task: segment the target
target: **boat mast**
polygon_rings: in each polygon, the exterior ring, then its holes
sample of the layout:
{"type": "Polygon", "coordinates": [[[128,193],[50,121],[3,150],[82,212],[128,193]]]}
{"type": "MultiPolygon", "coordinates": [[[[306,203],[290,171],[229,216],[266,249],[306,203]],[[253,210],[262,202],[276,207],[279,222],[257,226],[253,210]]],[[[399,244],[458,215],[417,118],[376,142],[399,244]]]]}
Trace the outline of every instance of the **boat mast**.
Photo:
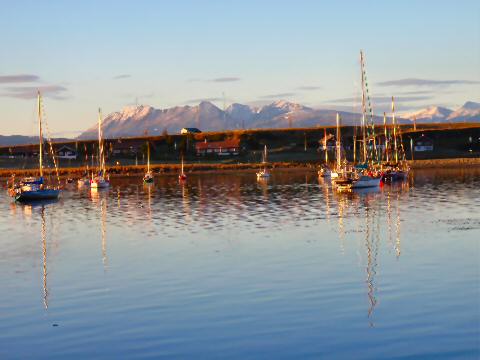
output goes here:
{"type": "Polygon", "coordinates": [[[336,118],[336,125],[337,129],[336,140],[336,162],[337,160],[336,169],[338,173],[340,171],[341,163],[341,149],[340,130],[340,118],[339,113],[337,113],[336,118]]]}
{"type": "Polygon", "coordinates": [[[386,121],[386,114],[384,111],[384,116],[383,121],[384,127],[385,145],[385,147],[386,161],[389,162],[389,155],[388,146],[389,144],[388,139],[388,135],[386,121]]]}
{"type": "Polygon", "coordinates": [[[324,142],[325,158],[325,163],[328,164],[328,158],[327,141],[327,137],[326,128],[324,128],[324,142]]]}
{"type": "Polygon", "coordinates": [[[99,164],[101,175],[104,176],[104,168],[105,164],[104,163],[104,159],[102,139],[102,117],[101,108],[98,109],[99,114],[98,121],[98,131],[99,151],[99,164]]]}
{"type": "Polygon", "coordinates": [[[42,120],[41,99],[41,95],[39,90],[37,94],[38,100],[38,109],[39,129],[39,163],[40,177],[43,177],[43,143],[42,124],[42,120]]]}
{"type": "Polygon", "coordinates": [[[366,118],[365,120],[367,110],[366,107],[365,81],[364,59],[364,55],[362,49],[360,52],[361,78],[362,94],[362,127],[363,149],[363,162],[366,163],[367,161],[367,154],[366,133],[366,118]]]}
{"type": "Polygon", "coordinates": [[[395,162],[398,163],[398,152],[397,143],[396,128],[395,111],[394,102],[394,98],[392,95],[392,115],[393,133],[394,140],[395,158],[395,162]]]}
{"type": "Polygon", "coordinates": [[[148,140],[147,143],[147,172],[150,172],[150,148],[148,140]]]}

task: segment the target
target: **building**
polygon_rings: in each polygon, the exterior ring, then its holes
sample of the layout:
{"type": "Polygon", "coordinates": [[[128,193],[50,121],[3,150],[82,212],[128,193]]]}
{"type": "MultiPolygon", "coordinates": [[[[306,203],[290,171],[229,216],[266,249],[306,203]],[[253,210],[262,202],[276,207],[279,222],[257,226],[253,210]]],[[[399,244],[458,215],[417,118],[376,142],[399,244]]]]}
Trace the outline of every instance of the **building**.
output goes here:
{"type": "Polygon", "coordinates": [[[427,137],[423,134],[422,135],[422,136],[414,141],[414,151],[417,152],[433,151],[434,149],[434,144],[433,140],[427,137]]]}
{"type": "Polygon", "coordinates": [[[76,159],[77,157],[77,151],[74,149],[68,146],[64,145],[63,144],[60,148],[55,151],[56,155],[59,159],[76,159]]]}
{"type": "Polygon", "coordinates": [[[228,140],[212,142],[198,142],[195,144],[197,156],[204,156],[209,155],[224,156],[239,155],[240,151],[240,140],[236,139],[230,139],[228,140]]]}
{"type": "Polygon", "coordinates": [[[118,139],[116,143],[111,144],[111,148],[113,156],[134,156],[141,152],[142,146],[146,146],[146,141],[137,139],[118,139]]]}
{"type": "Polygon", "coordinates": [[[186,134],[190,134],[201,133],[201,131],[197,128],[182,128],[180,133],[183,135],[186,134]]]}

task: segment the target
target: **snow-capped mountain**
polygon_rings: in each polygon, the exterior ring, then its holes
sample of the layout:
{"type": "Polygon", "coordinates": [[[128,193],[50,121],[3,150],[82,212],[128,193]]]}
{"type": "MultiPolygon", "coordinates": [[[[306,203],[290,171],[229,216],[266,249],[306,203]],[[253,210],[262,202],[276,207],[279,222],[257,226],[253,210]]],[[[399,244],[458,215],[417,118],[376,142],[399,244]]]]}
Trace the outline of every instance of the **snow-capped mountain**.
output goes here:
{"type": "Polygon", "coordinates": [[[410,120],[416,119],[417,122],[439,122],[443,121],[448,118],[453,111],[447,108],[436,106],[431,106],[424,109],[413,112],[402,114],[402,117],[408,119],[412,119],[410,120]]]}
{"type": "MultiPolygon", "coordinates": [[[[308,127],[335,124],[336,110],[313,109],[303,105],[281,100],[258,108],[236,103],[229,106],[225,112],[210,102],[202,102],[196,106],[175,107],[167,109],[156,109],[150,106],[142,105],[135,107],[126,107],[122,111],[113,113],[106,116],[103,122],[103,131],[106,138],[118,137],[139,136],[147,132],[151,135],[160,135],[165,129],[169,133],[177,133],[184,127],[195,127],[205,131],[213,131],[243,128],[268,128],[297,127],[308,127]]],[[[343,125],[359,124],[360,115],[346,112],[340,112],[343,125]]],[[[97,135],[97,125],[95,124],[79,136],[80,139],[95,139],[97,135]]],[[[375,121],[381,123],[382,119],[376,116],[375,121]]]]}
{"type": "Polygon", "coordinates": [[[474,121],[479,121],[480,117],[480,103],[472,102],[473,101],[468,101],[461,107],[450,114],[448,120],[460,122],[458,121],[467,121],[465,122],[474,121]]]}
{"type": "MultiPolygon", "coordinates": [[[[104,136],[108,138],[118,137],[141,136],[147,132],[151,135],[159,135],[166,130],[169,133],[177,133],[184,127],[196,127],[203,131],[214,131],[244,128],[265,128],[308,127],[334,125],[337,111],[332,109],[315,109],[299,104],[281,100],[258,108],[246,105],[235,103],[231,105],[224,111],[210,102],[205,101],[195,106],[179,106],[166,109],[156,109],[150,106],[143,105],[125,108],[121,111],[112,113],[104,118],[104,136]]],[[[455,111],[442,107],[432,106],[423,110],[401,115],[396,119],[401,123],[410,122],[415,116],[418,123],[425,122],[441,122],[480,121],[480,103],[468,102],[465,105],[455,111]]],[[[343,125],[358,125],[360,121],[360,115],[355,113],[339,111],[343,125]]],[[[97,125],[92,121],[94,125],[78,137],[81,139],[95,139],[97,135],[97,125]]],[[[378,124],[383,124],[383,117],[375,117],[374,121],[378,124]]]]}
{"type": "Polygon", "coordinates": [[[401,116],[406,119],[413,120],[415,117],[417,122],[476,122],[480,121],[480,103],[469,101],[467,101],[463,106],[454,111],[447,108],[436,106],[432,106],[418,111],[402,114],[401,116]]]}

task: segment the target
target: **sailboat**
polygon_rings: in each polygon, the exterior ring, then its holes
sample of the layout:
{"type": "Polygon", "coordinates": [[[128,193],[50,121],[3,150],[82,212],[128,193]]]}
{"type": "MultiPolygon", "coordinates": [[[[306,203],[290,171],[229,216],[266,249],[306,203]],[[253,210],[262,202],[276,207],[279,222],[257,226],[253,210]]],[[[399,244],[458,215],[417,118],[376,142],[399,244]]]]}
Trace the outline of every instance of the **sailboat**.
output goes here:
{"type": "Polygon", "coordinates": [[[266,166],[267,162],[267,147],[265,144],[264,149],[264,151],[262,157],[263,157],[262,162],[264,164],[264,168],[256,173],[257,177],[257,179],[267,179],[270,177],[270,173],[267,168],[266,166]]]}
{"type": "Polygon", "coordinates": [[[188,178],[187,177],[184,171],[184,160],[182,155],[181,162],[181,171],[179,175],[179,179],[180,181],[184,181],[188,178]]]}
{"type": "Polygon", "coordinates": [[[88,186],[90,185],[89,169],[88,160],[88,154],[86,145],[84,143],[85,158],[86,170],[84,175],[82,178],[78,179],[77,183],[79,187],[88,186]]]}
{"type": "Polygon", "coordinates": [[[325,162],[322,166],[318,172],[318,175],[321,177],[331,177],[332,172],[328,165],[328,155],[327,138],[326,127],[324,130],[324,142],[323,146],[325,154],[325,162]]]}
{"type": "Polygon", "coordinates": [[[335,185],[337,188],[337,190],[344,190],[350,188],[351,180],[348,176],[347,170],[342,168],[342,150],[340,130],[340,117],[337,112],[336,119],[336,139],[335,143],[336,151],[335,149],[336,165],[335,170],[331,172],[331,177],[332,185],[335,185]]]}
{"type": "Polygon", "coordinates": [[[389,162],[388,153],[387,154],[387,162],[385,165],[385,173],[382,179],[386,182],[402,181],[406,179],[410,170],[405,158],[405,153],[403,148],[403,144],[400,131],[400,128],[397,128],[398,123],[396,122],[395,115],[395,110],[394,99],[392,95],[392,118],[393,136],[393,140],[394,162],[389,162]],[[399,155],[399,148],[401,153],[399,155]],[[399,141],[400,145],[397,145],[399,141]],[[401,155],[402,159],[399,159],[401,155]]]}
{"type": "MultiPolygon", "coordinates": [[[[376,154],[376,146],[374,130],[374,124],[371,125],[373,134],[367,135],[367,126],[366,122],[367,114],[367,106],[366,102],[368,94],[366,86],[367,88],[365,65],[365,61],[363,51],[360,51],[361,78],[362,90],[362,121],[363,143],[363,158],[364,164],[357,165],[356,169],[358,171],[354,179],[352,179],[352,189],[356,189],[376,187],[380,185],[382,179],[382,175],[377,173],[369,164],[369,160],[373,162],[373,156],[367,152],[367,139],[371,137],[373,140],[373,150],[376,154]]],[[[370,100],[368,97],[368,101],[370,112],[370,117],[372,118],[372,112],[370,104],[370,100]]]]}
{"type": "Polygon", "coordinates": [[[97,176],[90,180],[90,184],[91,188],[106,188],[110,185],[108,176],[106,173],[106,168],[104,151],[103,147],[102,132],[102,118],[101,109],[99,109],[98,128],[99,151],[98,158],[98,162],[99,162],[98,166],[99,170],[97,176]]]}
{"type": "Polygon", "coordinates": [[[37,178],[33,177],[26,178],[12,188],[10,193],[14,196],[16,201],[21,202],[27,202],[45,200],[54,200],[59,198],[60,190],[57,188],[50,187],[44,184],[43,171],[43,143],[42,120],[42,100],[40,92],[38,92],[37,100],[38,104],[39,137],[39,169],[40,177],[37,178]]]}
{"type": "Polygon", "coordinates": [[[150,169],[150,146],[148,140],[147,142],[147,171],[144,176],[143,179],[144,183],[153,183],[154,181],[154,177],[152,172],[150,169]]]}

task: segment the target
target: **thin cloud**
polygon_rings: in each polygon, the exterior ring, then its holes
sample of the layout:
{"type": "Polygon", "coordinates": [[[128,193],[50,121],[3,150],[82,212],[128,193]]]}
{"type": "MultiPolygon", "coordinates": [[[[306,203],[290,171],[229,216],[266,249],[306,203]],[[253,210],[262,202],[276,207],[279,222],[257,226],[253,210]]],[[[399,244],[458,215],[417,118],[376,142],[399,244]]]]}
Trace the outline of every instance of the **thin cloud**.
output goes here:
{"type": "Polygon", "coordinates": [[[383,86],[419,86],[438,87],[442,87],[454,85],[469,85],[480,84],[480,81],[468,80],[434,80],[430,79],[408,78],[403,79],[393,80],[388,81],[380,82],[379,81],[378,85],[383,86]]]}
{"type": "Polygon", "coordinates": [[[296,93],[290,92],[286,92],[284,93],[271,94],[269,95],[260,96],[261,99],[274,99],[286,97],[291,97],[297,95],[296,93]]]}
{"type": "MultiPolygon", "coordinates": [[[[433,99],[433,96],[398,96],[394,98],[395,102],[413,102],[429,100],[433,99]]],[[[373,97],[371,100],[374,105],[381,104],[386,104],[391,103],[391,96],[381,96],[377,97],[373,97]]],[[[346,98],[342,98],[330,100],[326,102],[335,104],[339,103],[342,104],[347,103],[351,103],[358,102],[358,99],[351,97],[346,98]]]]}
{"type": "Polygon", "coordinates": [[[418,90],[414,91],[403,91],[399,94],[404,95],[423,95],[432,94],[432,91],[428,90],[418,90]]]}
{"type": "Polygon", "coordinates": [[[0,96],[7,97],[22,99],[33,99],[37,96],[37,92],[40,91],[44,97],[47,97],[59,100],[63,100],[67,98],[66,93],[68,89],[62,86],[56,85],[46,85],[48,86],[33,87],[35,86],[19,87],[9,87],[5,88],[3,93],[0,94],[0,96]]]}
{"type": "Polygon", "coordinates": [[[214,82],[219,83],[234,82],[241,81],[241,78],[237,77],[220,77],[216,78],[207,79],[197,78],[191,78],[186,81],[188,82],[214,82]]]}
{"type": "Polygon", "coordinates": [[[307,91],[313,91],[318,90],[323,88],[319,86],[301,86],[296,88],[298,89],[296,90],[307,91]]]}
{"type": "Polygon", "coordinates": [[[216,78],[209,80],[212,82],[236,82],[241,80],[240,78],[236,77],[219,77],[221,78],[216,78]]]}
{"type": "Polygon", "coordinates": [[[0,76],[0,84],[7,83],[19,83],[32,82],[36,82],[40,80],[39,76],[30,74],[17,74],[15,75],[6,75],[0,76]]]}
{"type": "Polygon", "coordinates": [[[117,80],[129,78],[132,76],[129,74],[121,74],[113,77],[114,80],[117,80]]]}

